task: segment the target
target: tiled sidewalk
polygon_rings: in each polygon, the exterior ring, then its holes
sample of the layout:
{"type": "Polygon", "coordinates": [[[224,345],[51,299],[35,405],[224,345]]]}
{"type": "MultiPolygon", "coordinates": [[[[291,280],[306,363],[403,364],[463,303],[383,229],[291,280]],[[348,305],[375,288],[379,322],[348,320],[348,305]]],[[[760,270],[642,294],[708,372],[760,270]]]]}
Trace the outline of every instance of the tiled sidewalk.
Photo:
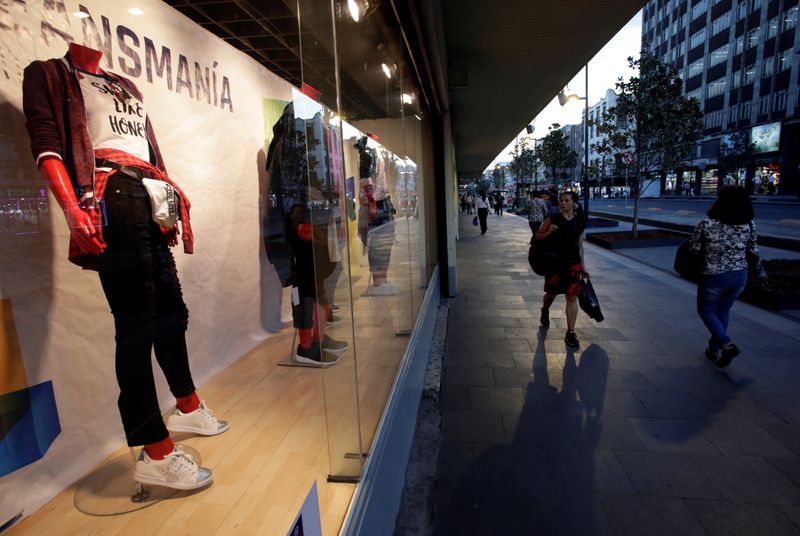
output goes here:
{"type": "Polygon", "coordinates": [[[527,266],[527,245],[530,235],[526,220],[510,215],[489,217],[489,232],[483,237],[462,214],[458,250],[459,295],[451,301],[442,392],[442,445],[432,521],[435,534],[654,535],[800,534],[800,324],[739,302],[733,307],[731,335],[743,351],[728,369],[718,370],[702,356],[708,334],[694,311],[695,286],[674,276],[587,244],[586,261],[607,319],[598,325],[580,312],[576,330],[582,346],[573,352],[563,345],[565,325],[563,296],[552,306],[550,330],[538,327],[543,282],[527,266]]]}

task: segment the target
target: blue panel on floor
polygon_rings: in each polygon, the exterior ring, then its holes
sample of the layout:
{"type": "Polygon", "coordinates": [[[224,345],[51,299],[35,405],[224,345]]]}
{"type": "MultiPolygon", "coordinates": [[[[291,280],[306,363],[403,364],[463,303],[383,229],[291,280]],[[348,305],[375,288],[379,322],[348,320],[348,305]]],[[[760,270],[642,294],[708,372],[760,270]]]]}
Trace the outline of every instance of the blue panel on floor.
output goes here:
{"type": "Polygon", "coordinates": [[[27,410],[20,416],[0,441],[0,478],[41,458],[47,451],[61,430],[52,384],[48,381],[31,387],[23,391],[19,391],[0,396],[0,409],[13,412],[18,409],[19,401],[27,399],[29,403],[27,410]]]}

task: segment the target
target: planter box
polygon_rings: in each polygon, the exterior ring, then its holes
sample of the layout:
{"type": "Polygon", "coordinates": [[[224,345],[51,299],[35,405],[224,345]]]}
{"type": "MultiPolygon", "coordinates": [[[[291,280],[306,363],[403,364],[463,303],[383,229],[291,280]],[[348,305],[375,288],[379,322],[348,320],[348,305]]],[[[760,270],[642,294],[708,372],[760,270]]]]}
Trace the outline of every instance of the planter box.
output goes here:
{"type": "Polygon", "coordinates": [[[587,221],[587,228],[614,228],[619,226],[619,221],[605,218],[595,217],[590,216],[587,221]]]}
{"type": "Polygon", "coordinates": [[[639,231],[637,239],[633,239],[631,231],[604,232],[598,233],[587,233],[586,240],[602,247],[613,250],[618,249],[639,248],[673,246],[679,246],[687,237],[687,235],[676,232],[664,230],[645,230],[639,231]]]}
{"type": "Polygon", "coordinates": [[[800,295],[796,294],[784,294],[766,291],[760,288],[748,285],[740,296],[742,300],[760,307],[772,310],[779,310],[800,309],[800,295]]]}

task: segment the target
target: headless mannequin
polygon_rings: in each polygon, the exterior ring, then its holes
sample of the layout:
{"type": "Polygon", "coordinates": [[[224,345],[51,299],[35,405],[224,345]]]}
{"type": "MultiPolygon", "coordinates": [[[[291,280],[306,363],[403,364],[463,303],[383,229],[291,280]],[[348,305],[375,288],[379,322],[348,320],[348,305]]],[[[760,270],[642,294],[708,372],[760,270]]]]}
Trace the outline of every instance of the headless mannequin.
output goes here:
{"type": "MultiPolygon", "coordinates": [[[[81,203],[77,199],[68,172],[62,160],[54,156],[44,156],[39,163],[40,173],[49,186],[54,196],[64,212],[71,235],[87,252],[99,255],[105,251],[106,245],[87,211],[98,210],[93,197],[87,196],[81,203]]],[[[71,42],[69,46],[69,54],[72,65],[79,70],[94,74],[102,74],[100,67],[102,52],[71,42]]],[[[166,438],[158,442],[145,445],[145,448],[152,459],[162,459],[172,451],[175,446],[168,435],[166,438]]],[[[189,413],[198,409],[201,403],[196,391],[189,395],[177,398],[177,406],[183,413],[189,413]]]]}

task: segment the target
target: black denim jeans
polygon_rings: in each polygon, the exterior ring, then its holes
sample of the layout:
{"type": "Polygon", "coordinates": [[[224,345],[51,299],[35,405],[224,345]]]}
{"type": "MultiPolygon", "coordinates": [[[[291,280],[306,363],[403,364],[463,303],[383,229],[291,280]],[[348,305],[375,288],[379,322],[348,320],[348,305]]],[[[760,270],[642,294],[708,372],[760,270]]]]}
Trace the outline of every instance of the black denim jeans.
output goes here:
{"type": "Polygon", "coordinates": [[[183,300],[174,260],[158,225],[152,221],[150,202],[141,180],[117,174],[110,178],[104,195],[108,223],[103,229],[103,237],[108,247],[100,258],[99,274],[102,286],[114,317],[116,332],[116,375],[120,390],[118,404],[128,445],[132,446],[149,444],[165,439],[168,435],[160,410],[153,373],[151,354],[154,347],[157,361],[175,397],[187,396],[195,390],[189,366],[185,337],[188,320],[188,311],[183,300]]]}

